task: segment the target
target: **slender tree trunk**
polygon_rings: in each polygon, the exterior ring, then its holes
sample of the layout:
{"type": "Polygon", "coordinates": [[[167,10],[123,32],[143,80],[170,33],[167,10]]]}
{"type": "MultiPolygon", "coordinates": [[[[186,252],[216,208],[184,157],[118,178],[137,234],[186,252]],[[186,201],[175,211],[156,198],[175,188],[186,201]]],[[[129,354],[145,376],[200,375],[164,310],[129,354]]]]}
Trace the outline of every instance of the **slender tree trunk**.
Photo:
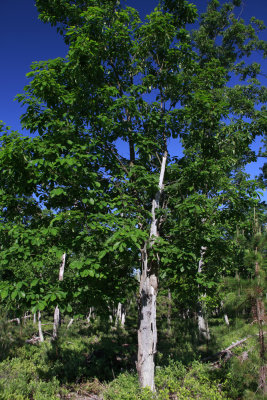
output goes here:
{"type": "MultiPolygon", "coordinates": [[[[58,329],[61,324],[61,318],[60,311],[58,305],[57,305],[54,312],[54,316],[53,333],[53,338],[54,340],[57,338],[58,334],[58,329]]],[[[65,252],[62,256],[62,260],[59,271],[59,281],[63,281],[65,265],[66,258],[66,254],[65,252]]]]}
{"type": "Polygon", "coordinates": [[[91,318],[92,319],[95,319],[95,309],[93,306],[89,308],[89,310],[88,314],[86,318],[88,323],[90,323],[91,318]]]}
{"type": "Polygon", "coordinates": [[[119,302],[117,307],[115,324],[116,326],[119,322],[120,320],[121,322],[121,316],[122,304],[119,302]]]}
{"type": "Polygon", "coordinates": [[[121,324],[123,328],[125,326],[126,314],[126,310],[125,305],[122,305],[121,316],[121,324]]]}
{"type": "Polygon", "coordinates": [[[119,302],[117,307],[116,316],[116,326],[120,321],[121,326],[124,326],[125,322],[126,312],[125,313],[125,308],[123,304],[119,302]]]}
{"type": "MultiPolygon", "coordinates": [[[[199,302],[198,306],[199,306],[197,317],[198,315],[198,323],[199,335],[203,337],[206,340],[210,340],[210,335],[208,323],[207,319],[205,317],[203,303],[200,299],[199,302]]],[[[198,273],[201,274],[203,265],[204,265],[204,256],[207,249],[207,248],[202,246],[201,248],[199,265],[198,268],[198,273]]]]}
{"type": "Polygon", "coordinates": [[[154,375],[155,366],[154,359],[156,351],[157,339],[156,312],[156,303],[158,288],[158,263],[157,254],[151,254],[149,259],[148,252],[152,253],[153,246],[156,238],[159,236],[158,227],[158,222],[156,216],[156,211],[159,207],[161,196],[163,189],[163,182],[165,173],[167,157],[167,152],[165,151],[162,159],[158,190],[156,195],[152,202],[152,219],[150,229],[150,234],[149,238],[141,250],[141,270],[139,294],[139,308],[138,345],[138,350],[137,369],[139,377],[140,387],[148,387],[155,392],[154,375]]]}
{"type": "Polygon", "coordinates": [[[42,330],[41,317],[41,313],[42,312],[38,311],[38,324],[39,338],[40,342],[44,342],[44,338],[42,330]]]}
{"type": "Polygon", "coordinates": [[[73,323],[74,319],[72,318],[71,318],[67,326],[67,329],[71,328],[70,327],[73,323]]]}
{"type": "Polygon", "coordinates": [[[60,311],[58,305],[57,305],[54,311],[54,315],[53,332],[53,339],[56,339],[58,334],[58,329],[61,324],[61,318],[60,311]]]}
{"type": "Polygon", "coordinates": [[[226,314],[224,314],[224,317],[226,325],[229,326],[230,325],[228,315],[226,314]]]}
{"type": "MultiPolygon", "coordinates": [[[[224,311],[224,319],[227,326],[231,325],[230,324],[228,316],[224,311]]],[[[221,302],[221,307],[222,311],[224,307],[224,304],[222,300],[221,302]]]]}
{"type": "Polygon", "coordinates": [[[36,313],[34,313],[33,316],[33,324],[36,324],[36,313]]]}

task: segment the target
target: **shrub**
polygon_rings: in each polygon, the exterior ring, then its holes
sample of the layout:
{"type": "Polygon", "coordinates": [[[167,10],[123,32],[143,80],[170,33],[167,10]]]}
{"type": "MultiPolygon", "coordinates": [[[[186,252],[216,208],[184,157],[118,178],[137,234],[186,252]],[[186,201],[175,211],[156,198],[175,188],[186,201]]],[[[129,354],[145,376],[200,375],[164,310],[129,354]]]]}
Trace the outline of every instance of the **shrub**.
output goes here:
{"type": "Polygon", "coordinates": [[[44,381],[39,378],[36,365],[30,360],[22,360],[18,358],[14,358],[10,360],[8,359],[0,364],[0,400],[26,400],[30,399],[35,400],[58,400],[57,394],[59,391],[59,382],[54,378],[49,382],[44,381]]]}
{"type": "Polygon", "coordinates": [[[227,398],[224,394],[220,392],[218,383],[210,380],[209,375],[209,366],[196,362],[193,363],[191,368],[187,370],[181,363],[170,361],[168,366],[157,369],[155,380],[157,390],[155,394],[148,390],[141,390],[138,386],[138,381],[137,376],[130,373],[122,374],[116,379],[110,383],[104,394],[104,400],[169,400],[170,398],[182,400],[226,400],[227,398]]]}
{"type": "Polygon", "coordinates": [[[109,384],[104,394],[104,399],[107,400],[150,400],[155,399],[151,391],[146,389],[142,390],[139,388],[138,381],[136,374],[125,373],[120,375],[114,380],[109,384]]]}

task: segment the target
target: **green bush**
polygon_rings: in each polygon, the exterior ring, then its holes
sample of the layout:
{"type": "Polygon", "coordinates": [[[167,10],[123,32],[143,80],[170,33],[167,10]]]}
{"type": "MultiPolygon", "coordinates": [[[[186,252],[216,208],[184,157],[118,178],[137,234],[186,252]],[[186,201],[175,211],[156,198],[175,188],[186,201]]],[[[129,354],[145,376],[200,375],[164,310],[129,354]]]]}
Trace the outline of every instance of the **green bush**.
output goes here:
{"type": "Polygon", "coordinates": [[[59,384],[55,377],[48,382],[47,382],[40,379],[38,373],[36,365],[30,360],[22,360],[18,358],[10,359],[8,359],[0,364],[0,400],[42,400],[58,400],[57,394],[59,391],[59,384]]]}
{"type": "Polygon", "coordinates": [[[218,383],[210,380],[209,375],[209,367],[198,362],[194,362],[191,368],[187,369],[180,363],[170,361],[168,366],[157,369],[155,380],[156,388],[156,395],[148,390],[141,390],[138,386],[138,381],[137,376],[129,373],[122,374],[116,379],[110,383],[104,394],[104,400],[169,400],[171,396],[180,400],[226,400],[227,398],[224,394],[220,392],[218,383]]]}
{"type": "Polygon", "coordinates": [[[104,399],[107,400],[153,400],[154,398],[153,393],[149,390],[146,389],[142,390],[139,388],[138,379],[136,374],[125,373],[120,375],[114,380],[109,384],[104,394],[104,399]]]}
{"type": "Polygon", "coordinates": [[[158,395],[157,396],[157,400],[168,400],[170,395],[175,395],[180,400],[191,400],[195,399],[200,400],[221,400],[226,399],[225,395],[219,391],[219,385],[215,382],[211,381],[209,374],[209,366],[195,361],[188,370],[180,363],[170,361],[169,365],[166,367],[158,369],[155,380],[158,395]]]}

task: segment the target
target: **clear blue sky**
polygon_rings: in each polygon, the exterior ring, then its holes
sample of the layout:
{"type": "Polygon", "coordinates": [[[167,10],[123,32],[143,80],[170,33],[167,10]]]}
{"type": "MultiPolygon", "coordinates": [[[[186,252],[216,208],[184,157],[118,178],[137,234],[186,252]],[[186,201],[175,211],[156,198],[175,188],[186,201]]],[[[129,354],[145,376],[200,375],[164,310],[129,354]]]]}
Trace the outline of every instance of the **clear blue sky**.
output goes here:
{"type": "MultiPolygon", "coordinates": [[[[19,104],[13,101],[16,94],[21,93],[28,80],[24,77],[30,68],[30,64],[34,61],[44,60],[66,55],[67,49],[63,42],[62,38],[57,34],[56,29],[38,20],[38,15],[34,4],[34,0],[1,0],[0,7],[0,43],[1,53],[0,76],[0,119],[15,130],[20,130],[20,124],[19,120],[22,110],[19,104]]],[[[243,0],[242,17],[247,23],[252,15],[260,19],[265,19],[267,25],[267,0],[243,0]]],[[[143,17],[151,11],[157,5],[157,0],[128,0],[127,4],[138,9],[143,17]]],[[[257,163],[253,163],[247,167],[247,172],[253,176],[258,173],[259,169],[265,161],[261,158],[257,163]]],[[[197,6],[200,12],[204,10],[208,0],[192,0],[197,6]]],[[[262,39],[267,40],[267,30],[261,36],[262,39]]],[[[259,147],[260,141],[256,142],[255,147],[259,147]]],[[[267,74],[267,63],[265,60],[265,70],[267,74]]],[[[265,192],[265,200],[267,200],[267,193],[265,192]]]]}

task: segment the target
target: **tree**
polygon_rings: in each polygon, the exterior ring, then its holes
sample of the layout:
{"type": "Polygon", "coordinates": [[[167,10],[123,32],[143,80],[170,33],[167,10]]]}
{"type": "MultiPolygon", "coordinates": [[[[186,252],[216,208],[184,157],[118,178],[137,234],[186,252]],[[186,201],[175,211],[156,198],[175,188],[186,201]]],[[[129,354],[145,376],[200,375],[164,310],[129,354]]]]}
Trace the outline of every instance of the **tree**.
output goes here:
{"type": "MultiPolygon", "coordinates": [[[[33,176],[24,182],[28,195],[36,201],[36,206],[46,218],[47,224],[43,231],[43,255],[47,254],[50,245],[45,234],[51,233],[60,257],[66,250],[73,275],[74,294],[82,303],[92,287],[91,306],[95,298],[114,297],[121,300],[129,283],[135,285],[134,272],[140,268],[138,347],[137,368],[141,387],[149,386],[154,391],[154,361],[157,339],[156,316],[156,301],[159,276],[165,274],[172,279],[189,281],[192,276],[196,282],[198,260],[202,246],[207,247],[206,272],[211,287],[214,280],[219,254],[225,247],[232,228],[230,218],[241,218],[243,203],[250,199],[255,202],[255,184],[244,181],[237,187],[238,170],[255,157],[248,147],[255,136],[262,133],[262,113],[254,108],[267,96],[256,79],[259,70],[258,65],[244,65],[239,61],[255,50],[263,50],[264,44],[258,40],[254,25],[261,30],[262,26],[257,20],[247,26],[233,15],[234,6],[227,2],[220,8],[218,1],[212,0],[201,20],[199,29],[191,36],[184,26],[195,21],[197,15],[195,6],[184,1],[162,1],[142,24],[136,9],[128,7],[124,8],[116,0],[78,0],[74,1],[35,0],[42,20],[56,26],[69,48],[67,57],[33,64],[29,84],[18,98],[28,109],[22,117],[23,126],[37,135],[29,144],[30,156],[25,162],[25,171],[33,171],[33,176]],[[170,138],[182,138],[184,154],[180,159],[169,155],[170,138]],[[231,76],[235,71],[244,81],[247,77],[253,79],[248,85],[228,87],[231,76]],[[122,141],[128,144],[128,156],[121,154],[119,145],[122,141]]],[[[25,234],[28,227],[23,220],[22,229],[25,234]]],[[[3,148],[4,153],[11,150],[9,146],[3,148]]],[[[24,157],[25,151],[21,150],[20,157],[24,157]]],[[[67,288],[63,293],[68,298],[67,288]]]]}

